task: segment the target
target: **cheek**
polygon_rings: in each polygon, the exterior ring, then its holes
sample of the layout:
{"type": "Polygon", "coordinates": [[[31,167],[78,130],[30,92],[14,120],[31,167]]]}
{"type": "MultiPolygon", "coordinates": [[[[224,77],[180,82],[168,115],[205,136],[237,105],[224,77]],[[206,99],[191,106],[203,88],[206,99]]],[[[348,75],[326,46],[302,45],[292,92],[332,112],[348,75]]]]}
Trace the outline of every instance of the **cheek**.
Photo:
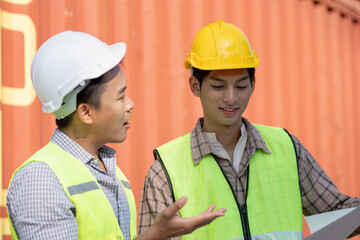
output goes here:
{"type": "Polygon", "coordinates": [[[251,95],[246,95],[248,96],[243,96],[241,100],[241,108],[244,108],[244,111],[247,106],[249,102],[251,95]]]}
{"type": "Polygon", "coordinates": [[[245,93],[241,95],[241,100],[244,101],[249,101],[250,98],[252,94],[252,90],[250,89],[249,89],[245,92],[243,92],[245,93]]]}
{"type": "Polygon", "coordinates": [[[210,109],[215,108],[217,104],[215,104],[215,101],[210,97],[201,97],[201,103],[203,108],[209,111],[210,109]]]}
{"type": "Polygon", "coordinates": [[[123,105],[118,108],[120,109],[117,109],[117,115],[119,120],[124,121],[126,113],[125,115],[125,106],[123,105]]]}
{"type": "Polygon", "coordinates": [[[114,105],[107,109],[107,110],[104,114],[104,118],[106,118],[106,120],[105,122],[109,124],[111,123],[116,125],[123,122],[124,120],[125,115],[124,108],[119,106],[116,106],[116,104],[112,104],[114,105]]]}
{"type": "Polygon", "coordinates": [[[221,100],[222,99],[222,95],[218,92],[210,91],[203,91],[205,92],[201,95],[200,96],[201,101],[204,103],[208,103],[208,105],[213,104],[221,100]]]}

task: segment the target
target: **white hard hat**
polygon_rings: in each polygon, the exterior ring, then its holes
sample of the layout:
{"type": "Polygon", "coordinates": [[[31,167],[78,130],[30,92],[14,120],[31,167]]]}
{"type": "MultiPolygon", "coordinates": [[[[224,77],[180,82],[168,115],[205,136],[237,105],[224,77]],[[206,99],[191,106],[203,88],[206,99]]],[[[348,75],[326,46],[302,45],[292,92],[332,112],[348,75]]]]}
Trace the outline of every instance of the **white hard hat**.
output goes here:
{"type": "Polygon", "coordinates": [[[126,51],[126,44],[121,42],[110,46],[91,35],[83,32],[66,31],[58,34],[47,40],[38,50],[33,60],[31,70],[32,83],[39,98],[43,104],[42,108],[43,112],[51,113],[58,119],[64,118],[76,110],[76,96],[91,80],[99,77],[120,63],[124,56],[126,51]]]}

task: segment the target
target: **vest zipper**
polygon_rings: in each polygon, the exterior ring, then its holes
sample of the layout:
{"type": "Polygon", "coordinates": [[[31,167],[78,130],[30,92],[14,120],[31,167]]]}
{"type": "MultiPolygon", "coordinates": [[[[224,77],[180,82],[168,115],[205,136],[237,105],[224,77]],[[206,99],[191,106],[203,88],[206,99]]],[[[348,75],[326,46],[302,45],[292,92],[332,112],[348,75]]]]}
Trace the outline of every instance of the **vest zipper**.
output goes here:
{"type": "Polygon", "coordinates": [[[234,199],[236,203],[240,214],[240,218],[242,226],[243,236],[244,236],[244,240],[251,240],[251,235],[250,230],[248,217],[247,210],[246,200],[247,196],[248,180],[249,180],[248,175],[249,175],[249,171],[247,171],[247,176],[246,189],[245,194],[246,192],[245,203],[245,204],[241,206],[238,201],[235,193],[228,179],[223,171],[223,170],[217,160],[216,161],[217,157],[216,156],[212,154],[212,155],[214,159],[218,165],[231,190],[233,194],[234,199]]]}
{"type": "Polygon", "coordinates": [[[247,213],[247,209],[246,202],[244,205],[240,206],[240,213],[242,225],[243,232],[244,238],[246,240],[251,240],[251,236],[250,231],[248,217],[247,213]]]}

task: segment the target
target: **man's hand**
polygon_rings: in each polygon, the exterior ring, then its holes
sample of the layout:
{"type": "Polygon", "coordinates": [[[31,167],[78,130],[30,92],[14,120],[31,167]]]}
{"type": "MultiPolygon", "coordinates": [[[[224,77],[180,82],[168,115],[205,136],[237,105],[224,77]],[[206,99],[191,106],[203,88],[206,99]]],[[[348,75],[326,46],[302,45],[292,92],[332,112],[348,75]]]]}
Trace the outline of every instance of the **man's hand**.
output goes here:
{"type": "Polygon", "coordinates": [[[226,209],[224,208],[220,209],[213,213],[215,206],[214,204],[210,205],[208,209],[198,216],[190,218],[181,218],[177,213],[185,204],[187,201],[187,197],[182,197],[160,213],[155,219],[153,225],[137,238],[139,240],[158,240],[165,239],[170,237],[179,236],[191,233],[198,228],[210,223],[218,217],[224,216],[226,209]]]}

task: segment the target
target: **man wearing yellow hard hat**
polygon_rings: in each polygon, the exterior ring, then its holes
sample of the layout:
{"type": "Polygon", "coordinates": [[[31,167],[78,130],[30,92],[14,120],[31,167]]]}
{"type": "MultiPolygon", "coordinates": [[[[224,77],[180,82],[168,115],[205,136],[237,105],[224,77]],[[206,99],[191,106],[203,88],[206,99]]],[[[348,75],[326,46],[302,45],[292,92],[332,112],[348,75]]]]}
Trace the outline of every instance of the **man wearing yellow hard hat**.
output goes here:
{"type": "MultiPolygon", "coordinates": [[[[303,214],[310,215],[333,210],[359,206],[360,199],[350,197],[341,193],[312,156],[296,137],[290,134],[285,129],[253,124],[242,116],[255,88],[255,68],[258,64],[258,57],[251,48],[246,36],[238,27],[223,21],[217,21],[202,28],[194,38],[191,50],[185,61],[185,68],[190,70],[189,82],[192,93],[201,100],[204,116],[198,120],[192,132],[165,144],[154,150],[155,161],[148,171],[144,184],[139,215],[139,232],[143,231],[152,224],[154,218],[160,211],[183,195],[187,195],[189,199],[188,204],[179,211],[182,218],[199,214],[204,205],[215,202],[216,206],[228,208],[224,217],[181,238],[189,239],[302,239],[303,214]]],[[[360,234],[359,227],[352,235],[360,234]]]]}

